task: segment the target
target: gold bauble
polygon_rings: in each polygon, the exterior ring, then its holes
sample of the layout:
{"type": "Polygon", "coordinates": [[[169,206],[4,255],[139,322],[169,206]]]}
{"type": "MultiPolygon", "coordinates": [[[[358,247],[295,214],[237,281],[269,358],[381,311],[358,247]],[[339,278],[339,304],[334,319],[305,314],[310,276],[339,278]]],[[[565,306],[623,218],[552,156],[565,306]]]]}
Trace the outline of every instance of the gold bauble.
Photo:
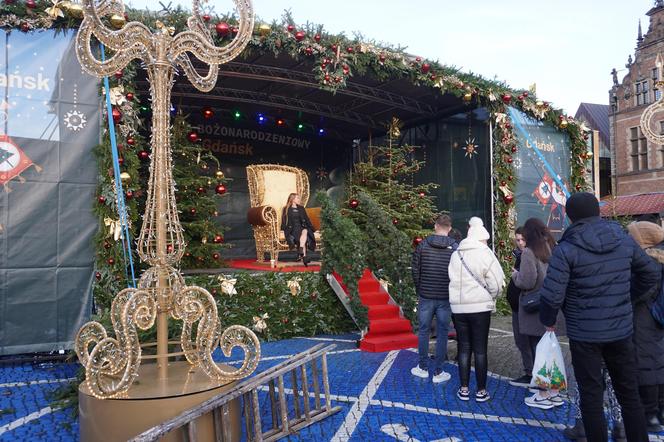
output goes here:
{"type": "Polygon", "coordinates": [[[271,28],[269,25],[265,24],[261,24],[258,28],[259,35],[263,37],[267,36],[271,32],[271,28]]]}
{"type": "Polygon", "coordinates": [[[126,172],[122,172],[120,175],[120,177],[122,181],[126,181],[131,179],[131,175],[130,174],[126,172]]]}
{"type": "Polygon", "coordinates": [[[206,244],[207,242],[207,237],[203,237],[201,240],[202,245],[203,244],[206,244]]]}
{"type": "Polygon", "coordinates": [[[468,92],[463,95],[463,100],[466,102],[470,102],[472,100],[473,94],[469,92],[468,92]]]}
{"type": "Polygon", "coordinates": [[[70,15],[75,18],[82,18],[84,14],[83,6],[81,4],[75,3],[68,3],[67,5],[63,4],[62,7],[65,8],[69,15],[70,15]]]}
{"type": "Polygon", "coordinates": [[[568,123],[565,119],[560,122],[560,128],[564,129],[568,127],[568,123]]]}
{"type": "Polygon", "coordinates": [[[536,106],[542,108],[540,107],[544,107],[544,102],[540,100],[539,99],[536,103],[536,106]]]}
{"type": "Polygon", "coordinates": [[[111,24],[117,29],[121,29],[126,23],[124,16],[117,14],[113,14],[109,19],[111,24]]]}
{"type": "Polygon", "coordinates": [[[220,170],[216,171],[216,174],[215,174],[218,179],[223,179],[224,177],[224,173],[221,171],[220,170]]]}
{"type": "Polygon", "coordinates": [[[592,159],[593,155],[593,152],[587,152],[586,155],[588,159],[592,159]]]}

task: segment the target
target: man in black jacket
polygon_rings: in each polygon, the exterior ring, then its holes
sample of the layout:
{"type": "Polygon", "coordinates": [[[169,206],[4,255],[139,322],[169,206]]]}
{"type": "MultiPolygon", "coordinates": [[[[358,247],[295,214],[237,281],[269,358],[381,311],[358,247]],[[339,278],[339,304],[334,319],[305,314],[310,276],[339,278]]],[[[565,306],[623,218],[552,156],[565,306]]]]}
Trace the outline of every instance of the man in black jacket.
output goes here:
{"type": "MultiPolygon", "coordinates": [[[[630,279],[641,288],[647,289],[657,283],[658,268],[636,243],[618,224],[600,219],[598,200],[591,193],[578,193],[571,196],[566,204],[567,215],[573,223],[564,233],[558,246],[554,248],[541,292],[540,319],[549,331],[553,329],[559,308],[564,312],[575,374],[580,394],[580,405],[586,436],[589,441],[607,441],[608,437],[603,408],[603,391],[602,360],[606,364],[622,411],[628,442],[648,442],[645,417],[638,391],[635,353],[631,336],[633,332],[632,307],[630,292],[630,279]]],[[[641,296],[633,291],[633,296],[641,296]]]]}
{"type": "Polygon", "coordinates": [[[436,315],[436,347],[435,364],[432,381],[436,383],[448,381],[451,375],[443,370],[447,348],[447,339],[451,310],[449,300],[449,283],[448,268],[451,255],[458,245],[453,239],[447,236],[452,228],[452,220],[449,215],[443,214],[437,217],[434,227],[434,234],[429,236],[419,244],[413,255],[412,262],[412,274],[418,296],[418,313],[419,327],[418,340],[419,364],[410,371],[413,375],[424,378],[429,378],[428,356],[430,332],[433,316],[436,315]]]}

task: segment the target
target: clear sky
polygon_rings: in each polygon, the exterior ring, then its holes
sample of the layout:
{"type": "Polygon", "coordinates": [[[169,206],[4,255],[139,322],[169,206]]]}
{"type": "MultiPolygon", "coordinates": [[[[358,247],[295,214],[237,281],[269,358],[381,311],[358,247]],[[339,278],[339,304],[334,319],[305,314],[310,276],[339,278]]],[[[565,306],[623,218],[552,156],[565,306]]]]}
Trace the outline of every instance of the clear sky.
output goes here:
{"type": "MultiPolygon", "coordinates": [[[[612,83],[610,72],[614,67],[619,70],[621,79],[626,73],[625,64],[628,56],[634,52],[639,18],[646,33],[649,23],[645,14],[655,3],[651,0],[417,0],[339,0],[333,1],[299,0],[252,0],[257,16],[266,21],[278,18],[289,8],[297,23],[311,22],[324,25],[331,32],[359,33],[368,39],[404,46],[411,53],[504,81],[516,88],[526,88],[533,83],[537,84],[538,96],[573,114],[581,101],[608,104],[608,91],[612,83]]],[[[124,0],[128,4],[140,8],[161,9],[157,0],[124,0]]],[[[210,0],[208,4],[221,13],[231,10],[233,2],[229,0],[210,0]]],[[[173,4],[189,6],[191,2],[172,0],[173,4]]]]}

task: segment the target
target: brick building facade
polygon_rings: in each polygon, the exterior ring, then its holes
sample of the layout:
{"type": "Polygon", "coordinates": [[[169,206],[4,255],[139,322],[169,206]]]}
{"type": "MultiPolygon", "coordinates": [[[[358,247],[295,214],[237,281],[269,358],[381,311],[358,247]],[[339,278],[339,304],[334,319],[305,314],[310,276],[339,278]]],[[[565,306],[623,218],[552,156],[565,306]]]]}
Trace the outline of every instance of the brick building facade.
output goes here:
{"type": "MultiPolygon", "coordinates": [[[[651,143],[644,136],[640,127],[640,119],[647,106],[660,98],[662,91],[655,89],[655,83],[659,75],[664,75],[656,66],[656,60],[658,53],[664,55],[664,0],[657,0],[654,7],[647,14],[651,20],[647,32],[643,36],[640,22],[638,32],[637,45],[634,56],[629,56],[627,65],[628,73],[619,84],[617,70],[613,70],[613,86],[610,91],[611,110],[609,116],[610,123],[612,183],[612,195],[619,196],[658,192],[664,192],[664,146],[651,143]]],[[[660,129],[664,134],[664,112],[655,116],[660,118],[660,129]]]]}

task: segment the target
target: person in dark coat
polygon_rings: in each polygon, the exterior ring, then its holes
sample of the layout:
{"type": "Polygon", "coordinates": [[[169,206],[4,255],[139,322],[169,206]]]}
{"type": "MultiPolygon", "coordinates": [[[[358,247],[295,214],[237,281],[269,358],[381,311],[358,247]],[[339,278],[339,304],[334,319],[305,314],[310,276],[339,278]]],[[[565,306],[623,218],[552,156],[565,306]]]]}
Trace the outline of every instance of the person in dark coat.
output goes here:
{"type": "MultiPolygon", "coordinates": [[[[654,287],[634,302],[634,332],[633,339],[637,358],[639,391],[645,411],[649,432],[656,432],[664,431],[664,420],[660,420],[660,416],[664,413],[664,408],[660,408],[659,399],[664,393],[664,329],[654,318],[650,311],[650,306],[661,289],[661,277],[660,284],[654,287]]],[[[664,229],[658,225],[647,221],[630,223],[627,227],[629,233],[654,261],[664,269],[664,229]]]]}
{"type": "Polygon", "coordinates": [[[315,251],[315,244],[314,229],[305,209],[301,204],[301,196],[295,193],[291,193],[288,198],[287,203],[282,212],[282,224],[281,228],[284,232],[286,240],[291,250],[297,248],[298,252],[298,258],[302,260],[306,267],[312,259],[307,254],[307,250],[315,251]]]}
{"type": "Polygon", "coordinates": [[[565,316],[574,370],[580,393],[580,404],[586,436],[590,441],[608,441],[607,428],[603,410],[603,390],[602,361],[606,363],[622,412],[628,442],[648,442],[645,416],[638,392],[636,358],[632,337],[633,331],[632,297],[641,295],[630,290],[632,280],[640,287],[652,287],[658,283],[660,270],[656,264],[617,223],[604,220],[599,217],[599,203],[593,194],[583,192],[572,195],[566,202],[566,211],[572,223],[565,231],[549,262],[549,267],[541,290],[540,319],[548,330],[553,330],[560,308],[565,316]]]}
{"type": "Polygon", "coordinates": [[[411,373],[415,376],[429,378],[429,343],[431,327],[434,315],[436,318],[436,349],[433,382],[437,383],[449,380],[451,375],[443,370],[447,348],[447,341],[451,310],[449,299],[449,281],[448,268],[451,255],[457,247],[456,241],[447,236],[452,228],[452,220],[449,215],[443,214],[437,217],[434,227],[434,234],[430,235],[419,244],[412,257],[412,274],[418,297],[418,315],[419,325],[418,342],[419,364],[411,369],[411,373]]]}

